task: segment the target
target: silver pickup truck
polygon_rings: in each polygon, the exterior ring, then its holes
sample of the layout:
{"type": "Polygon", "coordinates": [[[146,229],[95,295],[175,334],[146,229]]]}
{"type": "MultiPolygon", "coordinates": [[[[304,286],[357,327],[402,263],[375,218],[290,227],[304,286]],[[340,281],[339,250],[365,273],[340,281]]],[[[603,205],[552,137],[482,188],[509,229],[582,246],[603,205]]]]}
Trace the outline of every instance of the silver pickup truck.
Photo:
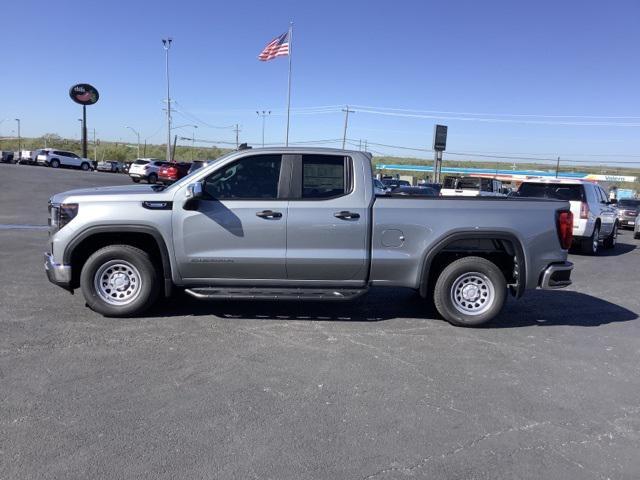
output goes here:
{"type": "Polygon", "coordinates": [[[366,293],[370,286],[411,288],[432,299],[439,313],[451,324],[476,327],[500,313],[508,292],[519,298],[527,289],[567,287],[573,266],[567,260],[567,248],[571,245],[572,219],[569,202],[538,199],[475,197],[418,197],[375,194],[370,155],[363,152],[312,148],[278,148],[233,151],[170,186],[139,185],[83,189],[57,194],[50,199],[50,250],[45,255],[45,268],[50,281],[71,291],[80,287],[90,308],[106,316],[131,316],[145,311],[160,294],[168,296],[177,286],[198,299],[349,300],[366,293]]]}

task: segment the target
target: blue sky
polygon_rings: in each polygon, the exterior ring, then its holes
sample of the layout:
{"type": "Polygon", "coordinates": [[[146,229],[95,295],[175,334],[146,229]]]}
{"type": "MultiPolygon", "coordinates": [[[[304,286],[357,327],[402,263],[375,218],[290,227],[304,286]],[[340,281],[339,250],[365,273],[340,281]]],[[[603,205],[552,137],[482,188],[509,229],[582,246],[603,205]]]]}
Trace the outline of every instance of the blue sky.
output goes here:
{"type": "MultiPolygon", "coordinates": [[[[2,72],[0,79],[0,120],[0,136],[12,135],[16,117],[21,117],[23,134],[30,137],[49,132],[78,137],[80,108],[67,97],[73,83],[87,82],[96,86],[102,95],[98,104],[89,108],[89,125],[105,140],[135,141],[133,134],[122,126],[133,125],[149,142],[160,143],[167,137],[163,130],[164,60],[161,38],[170,34],[174,40],[171,52],[172,96],[181,112],[173,115],[175,124],[199,123],[197,138],[233,141],[233,131],[209,127],[241,124],[240,141],[261,142],[261,124],[254,110],[270,109],[274,112],[267,121],[266,142],[284,141],[287,68],[286,57],[262,63],[256,57],[266,43],[294,22],[292,108],[301,108],[344,104],[425,111],[462,112],[466,114],[418,114],[422,117],[367,113],[361,110],[350,117],[349,138],[368,140],[373,151],[430,157],[430,153],[403,151],[372,143],[430,148],[434,122],[449,124],[448,152],[502,152],[577,159],[590,162],[640,161],[640,127],[621,124],[640,125],[639,1],[547,1],[380,1],[176,2],[101,1],[82,3],[21,0],[3,3],[2,72]],[[605,125],[578,125],[574,123],[601,123],[605,125]]],[[[291,141],[341,138],[344,118],[338,107],[333,112],[292,116],[291,141]]],[[[191,128],[184,128],[181,134],[191,136],[191,128]]]]}

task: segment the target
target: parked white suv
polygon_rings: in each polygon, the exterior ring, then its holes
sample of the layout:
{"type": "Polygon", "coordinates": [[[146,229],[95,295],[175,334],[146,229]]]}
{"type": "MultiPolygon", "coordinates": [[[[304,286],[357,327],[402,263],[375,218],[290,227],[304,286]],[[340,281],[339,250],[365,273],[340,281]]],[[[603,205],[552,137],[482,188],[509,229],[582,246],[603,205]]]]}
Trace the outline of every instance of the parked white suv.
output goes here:
{"type": "Polygon", "coordinates": [[[146,180],[150,184],[158,182],[158,173],[161,166],[168,162],[166,162],[152,158],[141,158],[136,160],[129,166],[129,175],[133,182],[138,183],[142,180],[146,180]]]}
{"type": "Polygon", "coordinates": [[[47,149],[40,150],[36,158],[36,163],[54,168],[58,168],[62,166],[78,168],[87,172],[91,167],[91,160],[79,156],[71,152],[49,148],[47,149]]]}
{"type": "Polygon", "coordinates": [[[601,245],[605,248],[614,248],[616,243],[618,230],[617,209],[610,202],[606,193],[599,185],[581,180],[559,179],[531,179],[522,183],[518,190],[518,196],[548,198],[569,201],[573,215],[573,232],[574,244],[580,247],[583,253],[596,255],[601,245]]]}

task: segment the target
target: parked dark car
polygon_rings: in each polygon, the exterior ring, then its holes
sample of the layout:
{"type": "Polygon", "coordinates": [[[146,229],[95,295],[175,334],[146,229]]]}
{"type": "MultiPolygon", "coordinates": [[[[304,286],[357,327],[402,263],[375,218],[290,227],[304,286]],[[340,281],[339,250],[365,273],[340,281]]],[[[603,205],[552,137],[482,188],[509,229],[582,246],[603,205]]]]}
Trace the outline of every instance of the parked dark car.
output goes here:
{"type": "Polygon", "coordinates": [[[640,211],[640,199],[625,199],[627,198],[618,200],[616,207],[618,211],[617,218],[618,218],[619,226],[634,229],[635,225],[638,221],[638,215],[640,211]]]}
{"type": "Polygon", "coordinates": [[[165,184],[171,184],[187,175],[192,164],[185,162],[178,163],[176,162],[172,162],[161,166],[158,172],[158,182],[165,184]]]}
{"type": "Polygon", "coordinates": [[[436,197],[440,196],[440,192],[433,188],[421,186],[417,187],[409,186],[401,186],[394,189],[390,192],[390,196],[421,196],[436,197]]]}
{"type": "Polygon", "coordinates": [[[191,174],[192,172],[197,170],[203,167],[206,163],[206,161],[199,160],[195,160],[191,162],[191,165],[188,171],[188,174],[191,174]]]}
{"type": "Polygon", "coordinates": [[[5,163],[15,163],[14,160],[14,152],[12,151],[0,151],[0,162],[5,163]]]}
{"type": "Polygon", "coordinates": [[[410,187],[411,183],[405,180],[393,179],[384,179],[385,178],[381,179],[381,181],[386,187],[391,189],[395,189],[399,187],[410,187]]]}

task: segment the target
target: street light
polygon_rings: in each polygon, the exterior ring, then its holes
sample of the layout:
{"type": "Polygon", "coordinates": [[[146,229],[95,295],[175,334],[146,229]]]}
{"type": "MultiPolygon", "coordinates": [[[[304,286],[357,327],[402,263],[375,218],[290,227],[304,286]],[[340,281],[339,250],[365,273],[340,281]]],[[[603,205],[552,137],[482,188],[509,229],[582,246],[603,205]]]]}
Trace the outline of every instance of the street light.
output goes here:
{"type": "Polygon", "coordinates": [[[173,39],[169,37],[165,39],[162,39],[163,47],[165,51],[166,61],[166,78],[167,94],[166,98],[167,106],[167,134],[166,157],[166,161],[168,162],[172,161],[171,156],[171,105],[170,92],[169,69],[169,50],[173,39]]]}
{"type": "Polygon", "coordinates": [[[195,129],[199,128],[198,127],[197,125],[193,125],[194,131],[193,129],[192,142],[192,146],[191,157],[192,163],[194,159],[195,143],[195,129]]]}
{"type": "Polygon", "coordinates": [[[21,121],[18,117],[14,120],[17,122],[18,136],[18,160],[22,159],[21,158],[21,135],[20,131],[21,127],[21,121]]]}
{"type": "Polygon", "coordinates": [[[263,110],[260,112],[261,111],[256,111],[257,115],[262,117],[262,146],[264,149],[265,143],[265,122],[266,116],[271,114],[270,110],[267,111],[263,110]]]}
{"type": "Polygon", "coordinates": [[[132,131],[136,134],[137,138],[137,158],[140,158],[140,133],[130,126],[125,126],[123,127],[129,129],[132,131]]]}

